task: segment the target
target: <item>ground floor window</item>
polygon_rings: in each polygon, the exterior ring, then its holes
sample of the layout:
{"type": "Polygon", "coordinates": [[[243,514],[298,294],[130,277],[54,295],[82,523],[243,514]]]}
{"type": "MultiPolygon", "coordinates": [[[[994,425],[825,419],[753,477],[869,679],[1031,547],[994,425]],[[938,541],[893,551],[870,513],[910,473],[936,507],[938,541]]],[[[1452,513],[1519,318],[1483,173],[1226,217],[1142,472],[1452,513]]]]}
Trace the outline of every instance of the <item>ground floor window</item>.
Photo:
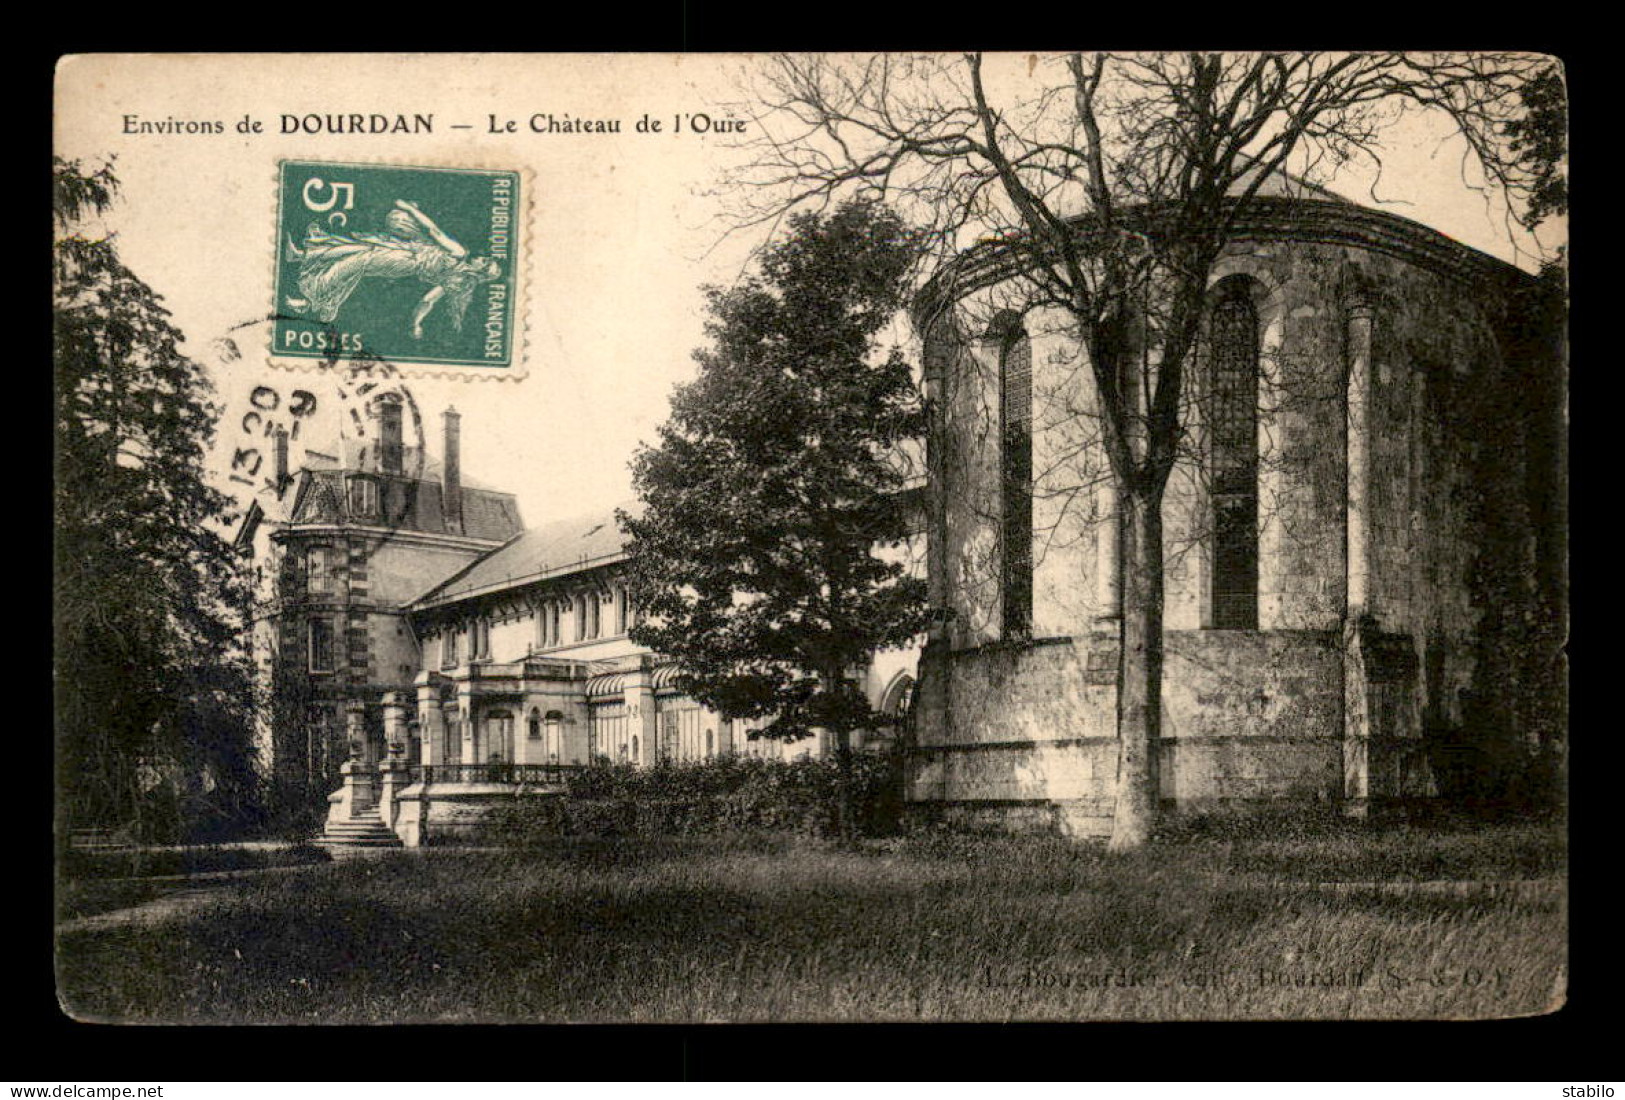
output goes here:
{"type": "Polygon", "coordinates": [[[620,762],[626,762],[635,751],[631,747],[631,732],[626,705],[621,701],[594,703],[589,712],[589,759],[594,760],[604,757],[620,762]]]}
{"type": "Polygon", "coordinates": [[[659,700],[661,741],[660,750],[662,758],[676,762],[690,762],[708,758],[714,754],[714,735],[705,728],[707,713],[697,702],[681,697],[659,700]]]}
{"type": "Polygon", "coordinates": [[[446,720],[444,728],[441,759],[442,764],[456,764],[461,763],[463,758],[462,743],[462,722],[455,716],[446,720]]]}
{"type": "Polygon", "coordinates": [[[507,712],[499,711],[488,714],[484,726],[484,734],[483,745],[477,747],[476,759],[483,763],[510,763],[513,759],[513,716],[507,712]]]}
{"type": "Polygon", "coordinates": [[[563,716],[561,712],[555,710],[548,712],[545,718],[544,750],[546,754],[546,763],[559,763],[562,755],[562,736],[563,716]]]}

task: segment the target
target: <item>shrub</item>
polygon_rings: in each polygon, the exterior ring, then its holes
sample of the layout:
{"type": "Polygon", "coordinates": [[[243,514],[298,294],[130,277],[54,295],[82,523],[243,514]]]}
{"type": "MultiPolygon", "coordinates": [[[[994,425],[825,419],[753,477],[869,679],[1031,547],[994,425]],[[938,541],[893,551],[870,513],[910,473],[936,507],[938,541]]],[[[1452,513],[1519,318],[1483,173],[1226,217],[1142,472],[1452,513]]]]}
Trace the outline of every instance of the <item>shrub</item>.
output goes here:
{"type": "MultiPolygon", "coordinates": [[[[758,832],[819,836],[834,834],[839,800],[839,769],[835,762],[807,759],[783,763],[729,755],[710,761],[687,763],[662,762],[649,769],[620,764],[598,764],[579,770],[568,779],[563,797],[523,800],[493,816],[490,825],[496,837],[523,845],[559,836],[624,837],[696,836],[758,832]]],[[[900,764],[893,756],[857,755],[853,762],[855,822],[861,835],[887,835],[897,830],[902,805],[900,764]]]]}

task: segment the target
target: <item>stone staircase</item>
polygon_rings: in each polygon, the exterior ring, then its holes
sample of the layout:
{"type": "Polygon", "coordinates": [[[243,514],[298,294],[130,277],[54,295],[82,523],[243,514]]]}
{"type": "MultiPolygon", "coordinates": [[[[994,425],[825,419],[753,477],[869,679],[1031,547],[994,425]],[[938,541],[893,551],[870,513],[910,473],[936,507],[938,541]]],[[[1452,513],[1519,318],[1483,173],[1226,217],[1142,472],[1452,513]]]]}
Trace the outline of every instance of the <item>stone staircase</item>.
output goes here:
{"type": "Polygon", "coordinates": [[[314,843],[334,854],[338,852],[363,849],[398,848],[403,846],[401,841],[383,821],[377,808],[359,813],[351,822],[328,822],[324,832],[314,843]]]}

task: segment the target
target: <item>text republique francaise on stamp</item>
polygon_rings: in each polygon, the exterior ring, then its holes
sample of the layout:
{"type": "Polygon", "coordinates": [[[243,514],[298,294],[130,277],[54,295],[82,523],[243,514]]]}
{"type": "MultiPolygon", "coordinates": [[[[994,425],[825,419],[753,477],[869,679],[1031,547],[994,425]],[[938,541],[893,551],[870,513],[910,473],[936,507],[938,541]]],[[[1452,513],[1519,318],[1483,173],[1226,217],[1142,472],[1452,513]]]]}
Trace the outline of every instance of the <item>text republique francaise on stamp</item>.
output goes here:
{"type": "Polygon", "coordinates": [[[522,203],[520,172],[506,170],[291,160],[281,162],[279,174],[272,356],[332,362],[351,358],[476,370],[498,376],[521,374],[522,326],[520,294],[522,203]]]}

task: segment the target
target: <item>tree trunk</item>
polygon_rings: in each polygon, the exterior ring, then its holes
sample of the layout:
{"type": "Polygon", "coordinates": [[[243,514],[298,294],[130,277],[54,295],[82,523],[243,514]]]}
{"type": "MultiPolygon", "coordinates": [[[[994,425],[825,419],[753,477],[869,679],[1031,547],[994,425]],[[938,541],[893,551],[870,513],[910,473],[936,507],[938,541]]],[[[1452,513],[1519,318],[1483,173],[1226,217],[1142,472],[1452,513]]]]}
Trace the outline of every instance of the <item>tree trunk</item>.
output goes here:
{"type": "Polygon", "coordinates": [[[838,829],[840,842],[843,847],[852,847],[855,843],[855,815],[853,791],[853,774],[850,730],[843,727],[836,731],[839,791],[838,798],[838,829]]]}
{"type": "MultiPolygon", "coordinates": [[[[836,741],[837,783],[837,828],[840,845],[850,847],[854,841],[853,777],[852,772],[851,732],[843,722],[838,722],[833,730],[836,741]]],[[[835,664],[821,669],[822,690],[835,699],[844,689],[843,665],[835,664]]]]}
{"type": "Polygon", "coordinates": [[[1118,731],[1120,752],[1113,830],[1107,849],[1111,851],[1129,851],[1146,844],[1156,826],[1160,793],[1158,758],[1163,655],[1163,609],[1164,597],[1161,492],[1132,489],[1123,491],[1122,554],[1123,615],[1119,673],[1118,731]]]}

